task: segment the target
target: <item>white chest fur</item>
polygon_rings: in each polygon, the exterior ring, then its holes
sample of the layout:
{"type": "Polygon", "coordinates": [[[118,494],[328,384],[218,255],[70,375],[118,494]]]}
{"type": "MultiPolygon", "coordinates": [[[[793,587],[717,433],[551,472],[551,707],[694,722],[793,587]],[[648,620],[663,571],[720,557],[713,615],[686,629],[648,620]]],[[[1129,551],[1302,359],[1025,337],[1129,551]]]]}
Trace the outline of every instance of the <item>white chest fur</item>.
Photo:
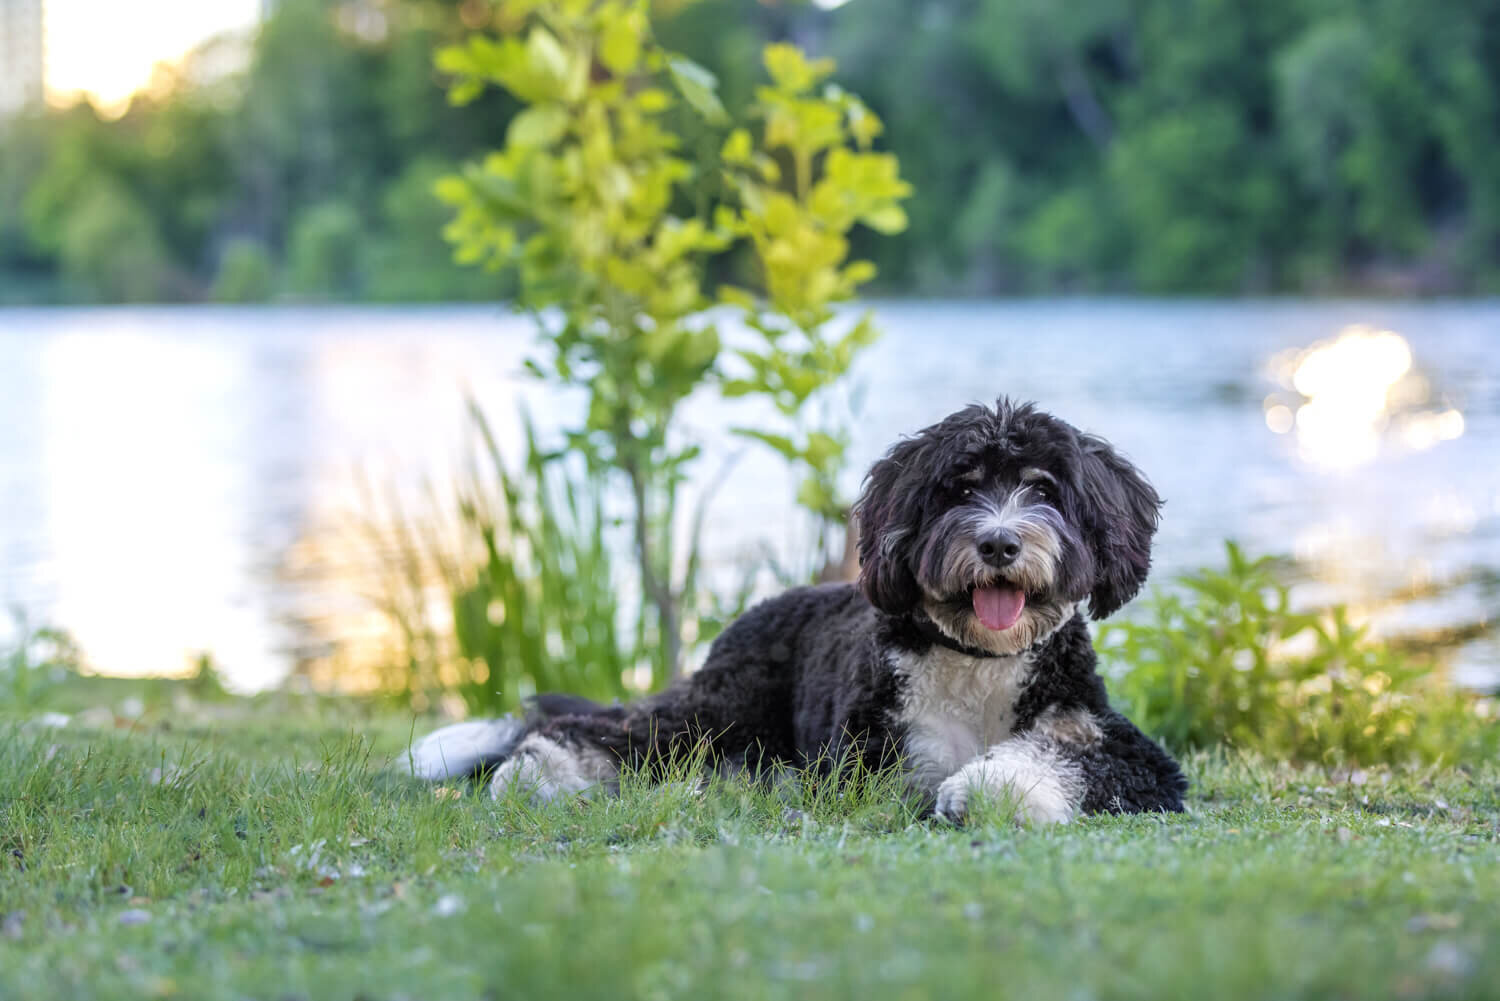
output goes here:
{"type": "Polygon", "coordinates": [[[942,780],[994,745],[1008,738],[1016,722],[1015,705],[1031,676],[1032,666],[1025,656],[975,658],[936,645],[923,654],[895,653],[892,666],[905,680],[904,700],[897,717],[907,730],[904,749],[910,785],[932,795],[942,780]]]}

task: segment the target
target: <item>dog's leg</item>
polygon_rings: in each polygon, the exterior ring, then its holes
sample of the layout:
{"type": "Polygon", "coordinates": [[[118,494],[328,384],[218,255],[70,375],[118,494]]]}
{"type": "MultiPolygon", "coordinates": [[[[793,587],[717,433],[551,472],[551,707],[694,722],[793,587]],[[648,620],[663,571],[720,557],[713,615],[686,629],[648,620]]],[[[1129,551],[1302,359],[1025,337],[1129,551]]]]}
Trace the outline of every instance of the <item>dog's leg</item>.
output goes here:
{"type": "Polygon", "coordinates": [[[1008,800],[1015,805],[1017,821],[1030,824],[1065,823],[1078,814],[1084,798],[1084,777],[1080,768],[1049,741],[1029,735],[1013,738],[993,746],[943,781],[938,788],[935,813],[951,821],[959,822],[968,814],[973,796],[982,793],[998,801],[1008,800]]]}
{"type": "Polygon", "coordinates": [[[1173,759],[1122,716],[1113,712],[1097,715],[1082,709],[1064,710],[1053,708],[1042,714],[1029,730],[992,747],[939,785],[935,811],[954,822],[964,817],[975,789],[998,798],[1009,797],[1016,804],[1018,820],[1033,824],[1065,822],[1082,813],[1181,811],[1186,782],[1173,759]]]}
{"type": "Polygon", "coordinates": [[[1085,779],[1082,811],[1090,813],[1182,812],[1188,783],[1176,761],[1125,717],[1117,713],[1110,712],[1098,721],[1104,739],[1072,751],[1085,779]]]}
{"type": "Polygon", "coordinates": [[[610,711],[557,716],[538,723],[494,774],[490,786],[491,796],[496,798],[514,788],[537,802],[545,802],[599,788],[614,792],[618,786],[618,774],[623,760],[632,760],[632,748],[623,713],[610,711]]]}
{"type": "Polygon", "coordinates": [[[610,788],[616,784],[619,768],[619,758],[611,752],[579,735],[571,734],[555,725],[542,732],[529,734],[495,772],[490,785],[490,797],[497,798],[513,789],[521,792],[536,802],[545,803],[600,787],[610,788]]]}

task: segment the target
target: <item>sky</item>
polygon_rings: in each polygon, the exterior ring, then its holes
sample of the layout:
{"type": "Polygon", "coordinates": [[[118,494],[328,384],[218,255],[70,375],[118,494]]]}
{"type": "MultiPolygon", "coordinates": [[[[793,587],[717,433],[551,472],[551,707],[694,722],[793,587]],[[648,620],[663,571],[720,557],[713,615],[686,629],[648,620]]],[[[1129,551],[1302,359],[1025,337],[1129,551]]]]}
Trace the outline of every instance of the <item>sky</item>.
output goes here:
{"type": "Polygon", "coordinates": [[[259,16],[260,0],[43,0],[48,92],[57,100],[79,91],[89,92],[104,106],[119,106],[130,94],[148,84],[154,63],[176,60],[195,45],[220,32],[253,25],[259,16]]]}

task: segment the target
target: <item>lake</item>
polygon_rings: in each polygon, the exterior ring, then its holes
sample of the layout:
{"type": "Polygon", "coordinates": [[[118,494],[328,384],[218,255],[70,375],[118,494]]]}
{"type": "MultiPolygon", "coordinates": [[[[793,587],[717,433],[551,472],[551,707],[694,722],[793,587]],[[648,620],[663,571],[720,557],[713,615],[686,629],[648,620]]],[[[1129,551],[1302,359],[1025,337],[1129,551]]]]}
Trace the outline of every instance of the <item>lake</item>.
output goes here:
{"type": "MultiPolygon", "coordinates": [[[[379,625],[368,604],[378,553],[350,554],[347,539],[370,504],[360,485],[415,497],[425,482],[445,483],[465,447],[464,394],[472,394],[491,415],[507,454],[517,455],[523,404],[545,432],[577,412],[578,400],[549,391],[521,371],[534,343],[526,323],[495,307],[0,309],[0,603],[72,632],[95,670],[120,674],[181,673],[195,653],[207,650],[236,689],[263,689],[379,625]],[[338,573],[311,571],[327,552],[344,546],[338,573]]],[[[1020,396],[1112,441],[1146,471],[1167,501],[1156,551],[1156,580],[1220,559],[1226,536],[1258,552],[1293,556],[1301,602],[1347,601],[1379,631],[1454,638],[1450,667],[1464,684],[1500,686],[1500,644],[1489,630],[1500,607],[1500,305],[1359,302],[1159,302],[1155,301],[882,302],[872,305],[885,335],[858,367],[851,486],[889,442],[969,402],[1020,396]]],[[[723,574],[766,549],[788,555],[800,544],[788,477],[770,458],[733,441],[723,429],[766,417],[752,408],[693,399],[684,428],[706,448],[695,482],[700,487],[737,451],[708,519],[707,558],[723,574]]]]}

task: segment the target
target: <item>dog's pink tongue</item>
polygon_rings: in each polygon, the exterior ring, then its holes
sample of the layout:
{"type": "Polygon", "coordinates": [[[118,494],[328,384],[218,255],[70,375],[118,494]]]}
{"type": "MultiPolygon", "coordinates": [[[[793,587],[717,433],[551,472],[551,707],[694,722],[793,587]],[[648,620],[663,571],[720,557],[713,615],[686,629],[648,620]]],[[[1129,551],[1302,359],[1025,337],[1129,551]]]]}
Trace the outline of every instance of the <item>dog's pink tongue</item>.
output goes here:
{"type": "Polygon", "coordinates": [[[986,628],[997,631],[1007,630],[1016,624],[1022,613],[1025,603],[1024,593],[1018,588],[1003,586],[989,586],[975,589],[973,593],[973,606],[975,614],[986,628]]]}

